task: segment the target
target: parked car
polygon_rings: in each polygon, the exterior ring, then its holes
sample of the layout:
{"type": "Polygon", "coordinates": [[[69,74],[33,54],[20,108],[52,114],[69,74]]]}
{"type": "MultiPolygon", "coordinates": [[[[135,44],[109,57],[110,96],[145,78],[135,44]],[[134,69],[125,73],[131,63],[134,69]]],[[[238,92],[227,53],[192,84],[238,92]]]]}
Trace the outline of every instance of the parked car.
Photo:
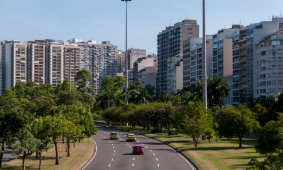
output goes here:
{"type": "Polygon", "coordinates": [[[110,135],[110,139],[112,139],[116,140],[117,139],[118,141],[119,137],[119,136],[117,132],[111,132],[110,135]]]}
{"type": "Polygon", "coordinates": [[[137,154],[144,155],[144,147],[140,145],[135,145],[131,148],[133,148],[132,153],[133,154],[137,154]]]}
{"type": "Polygon", "coordinates": [[[136,141],[136,136],[133,134],[128,134],[126,140],[127,141],[136,141]]]}

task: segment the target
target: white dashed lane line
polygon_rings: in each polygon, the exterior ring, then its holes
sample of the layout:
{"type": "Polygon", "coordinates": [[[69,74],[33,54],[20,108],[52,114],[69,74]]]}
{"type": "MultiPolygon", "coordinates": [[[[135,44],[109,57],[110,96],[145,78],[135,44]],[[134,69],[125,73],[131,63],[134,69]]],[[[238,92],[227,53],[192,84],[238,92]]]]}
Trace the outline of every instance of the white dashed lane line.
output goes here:
{"type": "Polygon", "coordinates": [[[131,165],[134,166],[134,164],[131,165]]]}
{"type": "Polygon", "coordinates": [[[159,167],[159,164],[156,165],[159,167]]]}
{"type": "Polygon", "coordinates": [[[151,150],[150,150],[151,152],[153,151],[151,150]]]}
{"type": "Polygon", "coordinates": [[[158,161],[158,158],[155,159],[158,161]]]}
{"type": "Polygon", "coordinates": [[[152,154],[155,155],[155,153],[152,154]]]}
{"type": "Polygon", "coordinates": [[[113,161],[113,160],[114,159],[110,160],[113,161]]]}
{"type": "Polygon", "coordinates": [[[112,155],[115,156],[115,153],[112,155]]]}
{"type": "Polygon", "coordinates": [[[132,159],[135,160],[135,158],[132,159]]]}
{"type": "Polygon", "coordinates": [[[110,164],[107,166],[110,167],[112,165],[110,164]]]}

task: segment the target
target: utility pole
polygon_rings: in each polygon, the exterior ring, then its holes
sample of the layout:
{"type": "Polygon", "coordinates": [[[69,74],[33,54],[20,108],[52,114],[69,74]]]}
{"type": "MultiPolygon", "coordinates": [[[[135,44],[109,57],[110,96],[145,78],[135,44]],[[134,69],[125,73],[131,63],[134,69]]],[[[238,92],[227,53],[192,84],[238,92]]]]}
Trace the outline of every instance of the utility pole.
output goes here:
{"type": "Polygon", "coordinates": [[[205,109],[207,109],[207,72],[206,55],[206,11],[205,7],[206,5],[205,0],[203,0],[203,52],[202,50],[203,58],[203,77],[202,75],[203,81],[202,80],[203,88],[203,102],[205,106],[205,109]]]}
{"type": "Polygon", "coordinates": [[[120,1],[125,1],[126,3],[126,26],[125,35],[126,33],[125,38],[125,77],[126,81],[125,86],[125,105],[128,105],[128,63],[127,48],[127,2],[132,0],[122,0],[120,1]]]}

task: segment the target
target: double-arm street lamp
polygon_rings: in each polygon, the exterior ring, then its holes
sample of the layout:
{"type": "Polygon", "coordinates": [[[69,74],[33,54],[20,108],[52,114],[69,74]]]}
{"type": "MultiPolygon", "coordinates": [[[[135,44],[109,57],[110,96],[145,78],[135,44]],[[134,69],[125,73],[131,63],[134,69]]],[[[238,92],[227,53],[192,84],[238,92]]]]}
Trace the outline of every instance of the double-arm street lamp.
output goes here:
{"type": "Polygon", "coordinates": [[[125,1],[126,3],[126,26],[125,35],[126,33],[125,38],[125,77],[126,81],[125,86],[125,105],[129,104],[128,103],[128,63],[127,48],[127,2],[132,0],[122,0],[120,1],[125,1]]]}

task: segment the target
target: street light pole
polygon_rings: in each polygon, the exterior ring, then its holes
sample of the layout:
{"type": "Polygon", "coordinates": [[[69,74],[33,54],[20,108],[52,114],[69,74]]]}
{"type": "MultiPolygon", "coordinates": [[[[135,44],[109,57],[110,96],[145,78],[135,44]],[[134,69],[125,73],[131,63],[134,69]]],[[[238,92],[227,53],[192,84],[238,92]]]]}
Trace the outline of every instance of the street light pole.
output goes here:
{"type": "Polygon", "coordinates": [[[205,106],[205,109],[207,109],[207,71],[206,54],[206,12],[205,5],[206,7],[205,2],[207,1],[203,0],[203,52],[202,50],[203,58],[203,77],[202,75],[203,81],[203,102],[205,106]]]}
{"type": "Polygon", "coordinates": [[[125,105],[128,105],[128,63],[127,48],[127,2],[132,0],[122,0],[120,1],[125,1],[126,3],[126,26],[125,35],[126,33],[125,38],[125,77],[126,81],[125,86],[125,105]]]}

